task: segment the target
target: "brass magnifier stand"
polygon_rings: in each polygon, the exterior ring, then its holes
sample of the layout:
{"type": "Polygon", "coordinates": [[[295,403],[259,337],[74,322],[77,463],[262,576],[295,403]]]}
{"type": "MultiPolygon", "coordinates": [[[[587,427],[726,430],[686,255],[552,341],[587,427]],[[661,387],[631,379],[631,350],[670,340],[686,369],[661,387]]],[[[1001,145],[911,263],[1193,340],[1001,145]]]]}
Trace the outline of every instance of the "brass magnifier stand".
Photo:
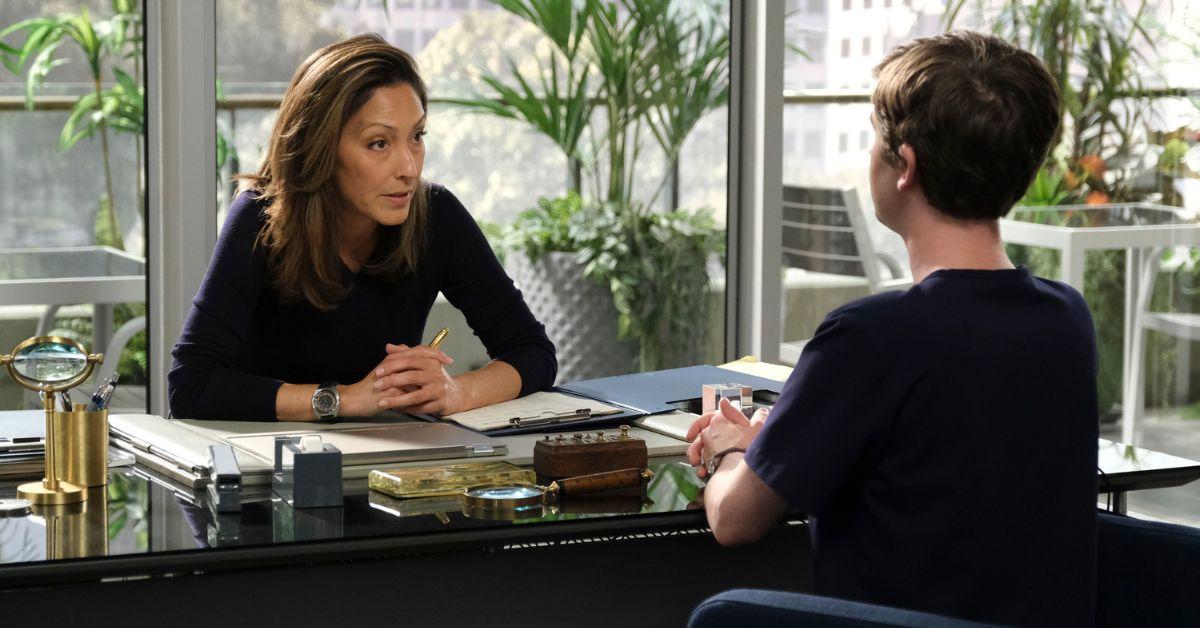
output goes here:
{"type": "Polygon", "coordinates": [[[57,459],[67,453],[61,450],[66,439],[55,433],[56,393],[73,388],[88,378],[96,365],[103,361],[103,354],[87,354],[82,345],[72,339],[56,336],[38,336],[26,340],[17,345],[10,354],[0,356],[0,365],[5,366],[11,378],[20,386],[41,393],[45,412],[45,475],[43,481],[24,483],[17,488],[19,496],[34,505],[59,505],[83,502],[87,497],[87,490],[59,478],[57,459]]]}

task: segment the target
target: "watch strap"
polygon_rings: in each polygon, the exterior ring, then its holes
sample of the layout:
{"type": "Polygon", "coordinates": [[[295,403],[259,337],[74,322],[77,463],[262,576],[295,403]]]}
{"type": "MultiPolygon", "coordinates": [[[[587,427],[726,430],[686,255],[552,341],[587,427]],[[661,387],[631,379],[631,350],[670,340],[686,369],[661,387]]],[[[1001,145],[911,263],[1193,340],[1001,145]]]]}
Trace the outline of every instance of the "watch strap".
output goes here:
{"type": "Polygon", "coordinates": [[[747,449],[739,447],[731,447],[719,452],[709,459],[706,468],[709,478],[713,475],[719,467],[725,456],[732,453],[745,453],[747,449]]]}

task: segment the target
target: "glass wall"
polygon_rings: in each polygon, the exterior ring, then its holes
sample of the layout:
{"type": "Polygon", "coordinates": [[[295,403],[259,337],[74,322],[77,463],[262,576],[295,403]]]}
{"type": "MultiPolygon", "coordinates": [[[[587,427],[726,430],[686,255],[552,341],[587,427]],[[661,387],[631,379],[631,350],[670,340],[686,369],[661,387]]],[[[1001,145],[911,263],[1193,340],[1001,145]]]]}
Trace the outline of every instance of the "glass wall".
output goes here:
{"type": "MultiPolygon", "coordinates": [[[[500,102],[492,79],[516,90],[534,107],[548,107],[547,91],[564,94],[580,85],[568,81],[566,54],[533,22],[483,0],[366,3],[356,0],[271,0],[252,3],[217,1],[219,152],[226,156],[216,218],[219,224],[234,191],[229,175],[256,170],[262,160],[279,101],[296,67],[316,48],[362,32],[375,32],[414,55],[431,93],[424,179],[446,185],[476,218],[559,349],[560,381],[628,372],[632,364],[648,369],[720,360],[724,352],[724,234],[727,188],[728,5],[725,1],[687,0],[653,26],[673,25],[690,36],[675,49],[677,68],[710,68],[710,74],[680,77],[674,92],[683,95],[690,84],[712,90],[707,97],[667,107],[651,105],[641,94],[612,94],[588,46],[574,58],[575,78],[588,73],[587,121],[573,145],[566,146],[529,117],[493,115],[481,102],[500,102]],[[559,237],[548,249],[567,253],[540,257],[534,243],[568,233],[567,216],[592,236],[559,237]],[[554,264],[567,264],[574,279],[567,286],[546,282],[554,264]],[[615,256],[631,246],[644,248],[657,264],[630,264],[631,256],[615,256]],[[593,277],[581,277],[583,267],[592,260],[593,277]],[[562,315],[567,311],[588,313],[580,320],[562,315]],[[608,133],[614,117],[621,133],[608,133]],[[581,299],[585,307],[562,307],[581,299]],[[619,115],[609,115],[615,101],[619,115]]],[[[430,317],[430,326],[451,325],[448,347],[458,370],[483,365],[488,357],[459,314],[440,298],[430,317]]],[[[643,67],[633,69],[651,81],[671,74],[643,67]]],[[[647,38],[636,44],[622,41],[619,46],[663,47],[657,38],[647,38]]],[[[619,25],[638,19],[621,10],[619,25]]]]}
{"type": "MultiPolygon", "coordinates": [[[[1040,3],[849,0],[790,0],[786,22],[784,184],[798,189],[831,188],[840,193],[809,204],[858,205],[858,223],[828,226],[822,235],[797,235],[813,209],[784,201],[783,309],[785,346],[799,347],[831,308],[882,288],[893,272],[887,261],[908,272],[903,243],[876,221],[867,182],[868,150],[873,140],[869,123],[871,70],[895,44],[955,27],[997,32],[1048,61],[1068,98],[1063,135],[1022,205],[1056,207],[1085,204],[1092,207],[1040,213],[1054,217],[1046,227],[1145,229],[1152,222],[1171,222],[1182,228],[1160,236],[1154,247],[1066,252],[1032,244],[1006,229],[1010,257],[1042,276],[1066,279],[1081,289],[1093,311],[1101,356],[1100,391],[1102,436],[1196,459],[1200,454],[1200,359],[1185,335],[1200,308],[1196,301],[1196,239],[1190,229],[1200,212],[1200,110],[1194,95],[1200,84],[1200,60],[1196,52],[1200,7],[1196,2],[1148,2],[1140,15],[1137,3],[1094,2],[1051,29],[1046,21],[1065,18],[1036,10],[1040,3]],[[1065,40],[1040,41],[1031,32],[1077,32],[1076,41],[1103,39],[1128,44],[1129,50],[1068,45],[1065,40]],[[789,249],[826,254],[824,269],[817,266],[789,249]],[[1076,276],[1062,255],[1081,256],[1085,268],[1076,276]],[[1155,325],[1155,312],[1172,314],[1179,326],[1155,325]],[[1150,279],[1146,289],[1138,291],[1138,276],[1150,279]],[[863,264],[873,264],[877,277],[871,279],[863,264]]],[[[1132,494],[1130,509],[1196,523],[1200,487],[1132,494]]],[[[1027,221],[1032,212],[1016,211],[1009,218],[1027,221]]]]}
{"type": "MultiPolygon", "coordinates": [[[[141,3],[105,0],[44,2],[32,0],[11,0],[0,4],[0,31],[11,29],[2,39],[0,77],[0,193],[0,350],[6,351],[36,332],[58,334],[79,340],[90,350],[109,353],[102,374],[115,371],[121,377],[113,408],[145,411],[146,345],[144,333],[128,334],[144,327],[145,230],[142,143],[144,128],[141,79],[142,48],[141,3]],[[125,341],[108,346],[114,336],[125,341]]],[[[38,403],[5,377],[0,377],[0,408],[12,409],[38,403]]],[[[90,396],[94,382],[79,386],[90,396]]]]}

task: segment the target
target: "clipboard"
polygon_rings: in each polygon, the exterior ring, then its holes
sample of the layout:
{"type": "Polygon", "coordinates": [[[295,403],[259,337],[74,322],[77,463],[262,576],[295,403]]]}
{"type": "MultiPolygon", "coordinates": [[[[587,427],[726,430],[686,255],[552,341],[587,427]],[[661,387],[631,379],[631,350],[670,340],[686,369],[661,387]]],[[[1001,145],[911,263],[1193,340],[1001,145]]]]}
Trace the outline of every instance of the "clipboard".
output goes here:
{"type": "Polygon", "coordinates": [[[442,417],[463,427],[492,436],[523,434],[561,427],[567,428],[582,424],[590,426],[623,421],[641,414],[617,404],[555,390],[537,392],[524,397],[442,417]]]}

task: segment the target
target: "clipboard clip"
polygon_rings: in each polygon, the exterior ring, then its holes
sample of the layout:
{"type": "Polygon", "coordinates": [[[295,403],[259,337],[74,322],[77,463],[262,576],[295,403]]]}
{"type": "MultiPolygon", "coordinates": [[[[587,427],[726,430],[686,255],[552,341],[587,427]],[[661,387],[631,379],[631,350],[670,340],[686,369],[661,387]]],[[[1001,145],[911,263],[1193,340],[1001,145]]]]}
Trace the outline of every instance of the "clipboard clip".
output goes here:
{"type": "Polygon", "coordinates": [[[591,408],[583,408],[572,411],[557,413],[547,411],[543,414],[549,416],[527,417],[516,417],[509,419],[509,427],[524,427],[536,425],[541,425],[554,424],[564,422],[585,420],[591,418],[591,408]]]}

